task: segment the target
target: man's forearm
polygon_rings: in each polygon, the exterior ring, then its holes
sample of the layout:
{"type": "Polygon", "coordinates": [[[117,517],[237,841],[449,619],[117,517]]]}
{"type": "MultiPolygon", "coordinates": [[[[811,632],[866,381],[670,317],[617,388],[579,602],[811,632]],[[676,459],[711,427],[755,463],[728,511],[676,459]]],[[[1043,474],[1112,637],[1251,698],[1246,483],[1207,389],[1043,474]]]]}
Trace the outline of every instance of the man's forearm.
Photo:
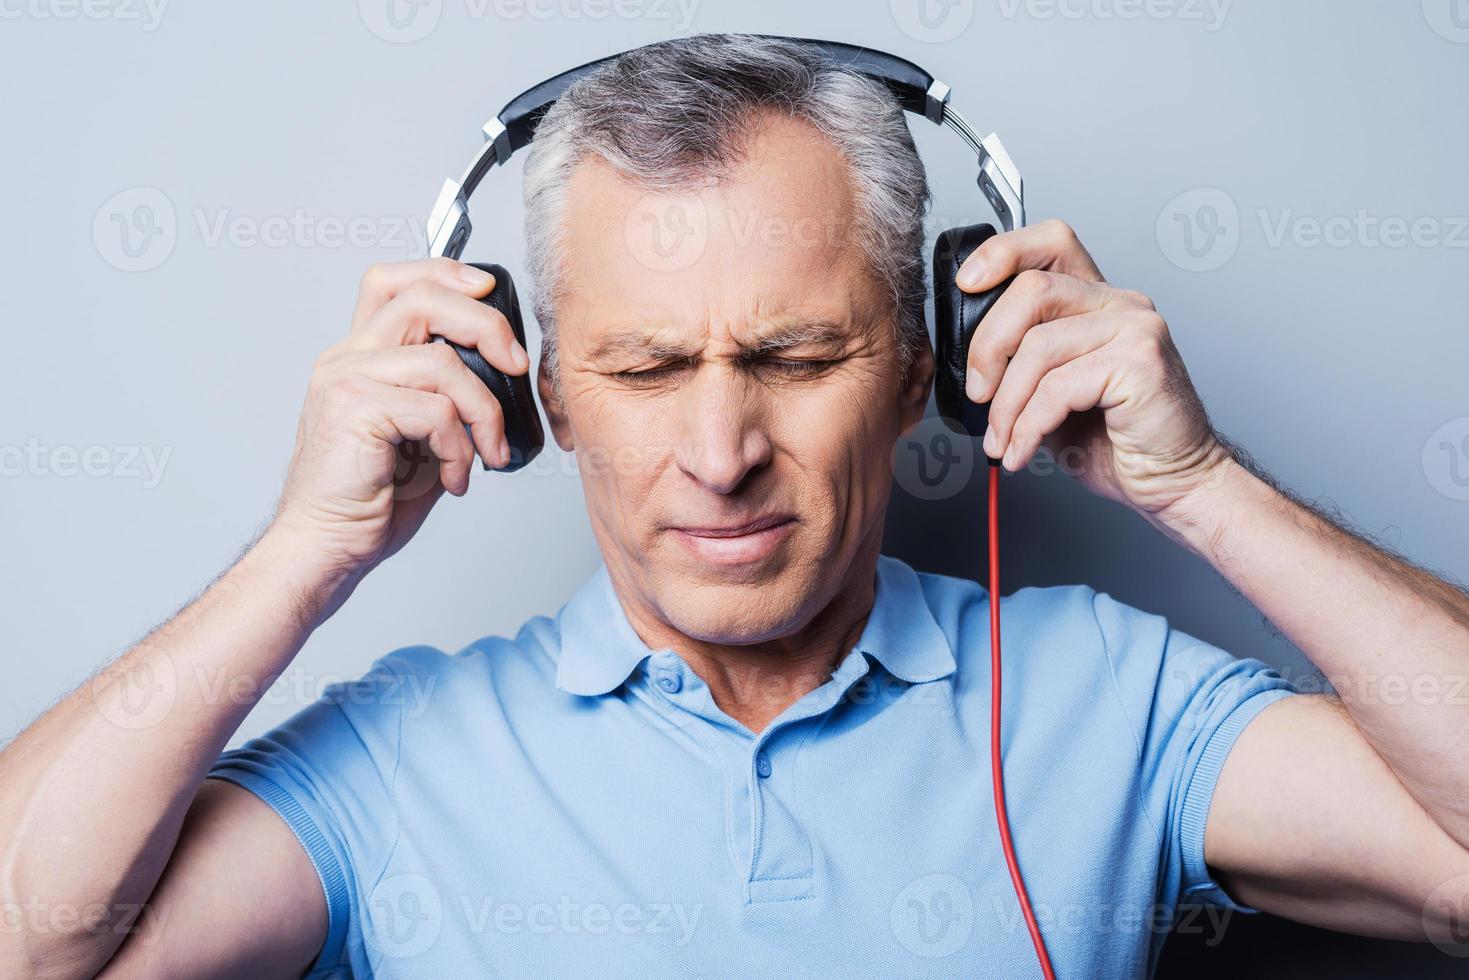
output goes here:
{"type": "Polygon", "coordinates": [[[1331,682],[1358,728],[1437,823],[1461,844],[1469,848],[1469,766],[1464,763],[1465,738],[1469,736],[1469,599],[1460,589],[1376,547],[1277,490],[1233,460],[1220,466],[1213,480],[1156,521],[1164,531],[1204,557],[1310,658],[1331,682]]]}
{"type": "Polygon", "coordinates": [[[5,842],[0,874],[3,902],[20,916],[21,929],[0,936],[0,975],[88,975],[103,964],[121,941],[128,921],[148,898],[171,852],[185,814],[208,768],[253,705],[300,648],[322,614],[322,598],[343,587],[279,533],[267,533],[254,548],[192,604],[39,719],[0,754],[0,839],[5,842]]]}

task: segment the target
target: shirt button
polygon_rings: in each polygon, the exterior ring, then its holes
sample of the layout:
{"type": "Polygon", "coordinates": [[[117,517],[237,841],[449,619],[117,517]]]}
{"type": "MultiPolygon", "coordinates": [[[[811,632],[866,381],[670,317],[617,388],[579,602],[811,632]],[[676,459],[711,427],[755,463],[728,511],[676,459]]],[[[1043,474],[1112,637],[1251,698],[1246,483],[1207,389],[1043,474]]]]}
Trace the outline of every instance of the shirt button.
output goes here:
{"type": "Polygon", "coordinates": [[[756,769],[757,775],[761,778],[768,778],[772,772],[772,764],[767,754],[763,751],[758,753],[756,760],[756,769]]]}
{"type": "Polygon", "coordinates": [[[657,679],[657,683],[660,688],[667,693],[672,694],[676,693],[681,690],[682,683],[680,675],[672,671],[664,671],[659,673],[657,679]]]}

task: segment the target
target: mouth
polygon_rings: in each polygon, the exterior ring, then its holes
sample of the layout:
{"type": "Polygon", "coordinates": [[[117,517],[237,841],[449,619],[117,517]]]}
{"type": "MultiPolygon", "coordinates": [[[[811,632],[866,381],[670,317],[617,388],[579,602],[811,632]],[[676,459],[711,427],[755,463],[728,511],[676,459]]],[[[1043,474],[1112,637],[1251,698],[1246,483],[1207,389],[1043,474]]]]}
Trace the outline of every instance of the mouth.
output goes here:
{"type": "Polygon", "coordinates": [[[694,526],[673,526],[668,529],[680,544],[701,560],[719,565],[735,565],[752,563],[768,558],[796,526],[796,519],[789,514],[780,513],[766,515],[744,523],[694,526]]]}

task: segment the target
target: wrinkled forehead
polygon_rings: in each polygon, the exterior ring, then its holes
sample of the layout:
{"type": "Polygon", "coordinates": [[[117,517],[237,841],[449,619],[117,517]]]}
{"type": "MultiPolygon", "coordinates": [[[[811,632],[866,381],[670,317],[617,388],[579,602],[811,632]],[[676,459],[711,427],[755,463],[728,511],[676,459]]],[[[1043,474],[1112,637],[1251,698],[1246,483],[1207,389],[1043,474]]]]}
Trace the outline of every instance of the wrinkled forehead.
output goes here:
{"type": "Polygon", "coordinates": [[[740,158],[722,176],[672,188],[649,188],[626,178],[604,159],[591,155],[579,163],[568,182],[558,304],[563,346],[596,344],[598,332],[635,323],[664,328],[686,327],[745,332],[784,328],[796,323],[848,324],[855,330],[868,329],[882,300],[861,244],[856,193],[850,169],[833,144],[808,123],[777,117],[764,124],[743,143],[740,158]]]}

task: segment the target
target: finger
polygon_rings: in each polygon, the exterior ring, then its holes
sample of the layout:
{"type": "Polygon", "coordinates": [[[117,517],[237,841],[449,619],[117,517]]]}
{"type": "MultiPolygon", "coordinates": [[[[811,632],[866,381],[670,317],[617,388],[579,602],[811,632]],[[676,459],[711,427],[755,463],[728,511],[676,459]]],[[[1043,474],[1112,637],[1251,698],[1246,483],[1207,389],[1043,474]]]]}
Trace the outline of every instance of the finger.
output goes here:
{"type": "Polygon", "coordinates": [[[1106,346],[1068,362],[1047,373],[1041,380],[1014,425],[1009,445],[1005,448],[1002,462],[1006,469],[1015,472],[1027,465],[1044,438],[1061,426],[1071,414],[1097,408],[1108,409],[1115,401],[1110,394],[1122,363],[1113,346],[1106,346]]]}
{"type": "Polygon", "coordinates": [[[427,280],[420,280],[407,287],[386,304],[349,337],[348,346],[357,349],[384,348],[426,343],[435,335],[467,347],[476,348],[490,364],[510,375],[524,374],[529,366],[528,354],[517,340],[506,317],[497,310],[471,297],[427,280]]]}
{"type": "Polygon", "coordinates": [[[967,361],[966,393],[972,401],[983,402],[991,398],[998,387],[1008,361],[1016,354],[1026,333],[1037,324],[1098,311],[1114,305],[1152,309],[1151,303],[1143,296],[1062,274],[1031,269],[1020,274],[984,317],[971,340],[967,361]]]}
{"type": "Polygon", "coordinates": [[[465,366],[453,349],[443,344],[423,344],[380,350],[358,352],[340,362],[335,370],[356,374],[381,383],[438,393],[451,399],[459,420],[469,427],[474,447],[491,467],[505,466],[509,460],[509,449],[504,433],[503,409],[493,394],[477,376],[465,366]]]}
{"type": "Polygon", "coordinates": [[[375,413],[371,435],[379,439],[387,454],[387,472],[392,473],[396,462],[396,446],[407,440],[423,441],[439,462],[439,480],[446,490],[459,497],[467,491],[474,453],[452,401],[446,396],[438,393],[363,380],[365,394],[375,413]]]}
{"type": "Polygon", "coordinates": [[[996,235],[982,243],[962,264],[956,276],[956,283],[964,292],[978,292],[992,288],[1026,269],[1048,270],[1092,282],[1102,282],[1103,278],[1094,261],[1071,228],[1063,222],[1053,219],[1039,224],[996,235]]]}
{"type": "Polygon", "coordinates": [[[1118,318],[1108,314],[1092,312],[1041,323],[1025,333],[1017,351],[1004,369],[1002,379],[991,401],[983,449],[991,458],[999,458],[1010,443],[1013,428],[1022,411],[1031,400],[1043,378],[1066,363],[1103,347],[1117,336],[1121,328],[1118,318]]]}
{"type": "Polygon", "coordinates": [[[352,327],[354,331],[397,295],[413,283],[422,280],[431,281],[473,297],[488,295],[495,283],[494,277],[484,271],[448,258],[440,258],[376,264],[368,268],[361,281],[357,302],[352,319],[352,327]]]}

